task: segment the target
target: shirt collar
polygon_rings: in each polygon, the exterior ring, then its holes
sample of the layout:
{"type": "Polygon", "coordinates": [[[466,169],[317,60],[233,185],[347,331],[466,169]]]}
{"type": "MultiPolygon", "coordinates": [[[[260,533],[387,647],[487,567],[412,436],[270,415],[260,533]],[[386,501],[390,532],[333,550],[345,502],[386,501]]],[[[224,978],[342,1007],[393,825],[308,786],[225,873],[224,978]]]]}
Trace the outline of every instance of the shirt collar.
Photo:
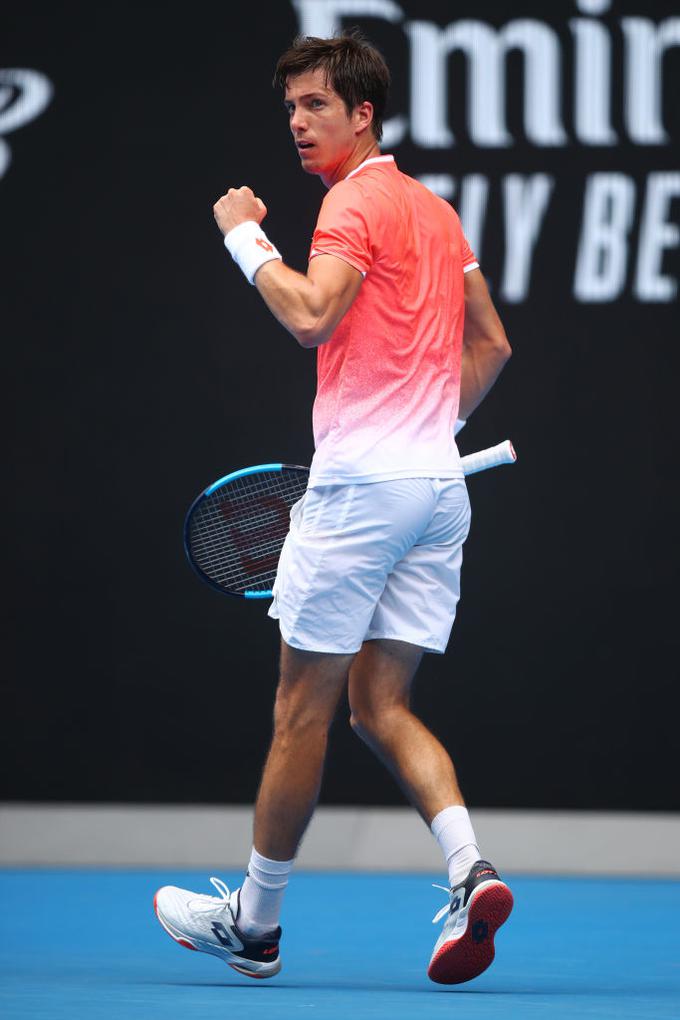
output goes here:
{"type": "Polygon", "coordinates": [[[382,156],[368,158],[352,171],[343,178],[346,180],[352,177],[365,167],[372,164],[383,163],[394,163],[394,155],[380,155],[382,156]]]}

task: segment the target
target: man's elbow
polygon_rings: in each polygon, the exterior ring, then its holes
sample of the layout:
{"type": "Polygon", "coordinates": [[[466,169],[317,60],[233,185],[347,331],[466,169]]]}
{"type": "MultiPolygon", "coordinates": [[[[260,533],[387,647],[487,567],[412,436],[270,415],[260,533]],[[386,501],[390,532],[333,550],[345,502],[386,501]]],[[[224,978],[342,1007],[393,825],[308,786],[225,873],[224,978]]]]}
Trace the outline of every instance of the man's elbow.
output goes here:
{"type": "Polygon", "coordinates": [[[323,344],[329,339],[331,334],[326,326],[318,319],[313,319],[305,322],[297,324],[293,332],[298,344],[305,349],[313,349],[323,344]]]}
{"type": "Polygon", "coordinates": [[[500,323],[491,327],[481,328],[473,326],[468,328],[467,323],[463,338],[463,347],[473,358],[480,357],[491,357],[504,364],[512,356],[512,350],[504,329],[500,323]]]}
{"type": "Polygon", "coordinates": [[[313,349],[319,346],[319,342],[316,330],[299,327],[292,332],[300,347],[306,349],[313,349]]]}
{"type": "Polygon", "coordinates": [[[510,344],[504,332],[503,334],[498,337],[495,345],[499,358],[504,365],[509,360],[513,352],[510,344]]]}
{"type": "Polygon", "coordinates": [[[502,364],[506,363],[512,355],[512,349],[503,327],[497,329],[488,331],[484,338],[486,349],[492,351],[497,360],[502,364]]]}

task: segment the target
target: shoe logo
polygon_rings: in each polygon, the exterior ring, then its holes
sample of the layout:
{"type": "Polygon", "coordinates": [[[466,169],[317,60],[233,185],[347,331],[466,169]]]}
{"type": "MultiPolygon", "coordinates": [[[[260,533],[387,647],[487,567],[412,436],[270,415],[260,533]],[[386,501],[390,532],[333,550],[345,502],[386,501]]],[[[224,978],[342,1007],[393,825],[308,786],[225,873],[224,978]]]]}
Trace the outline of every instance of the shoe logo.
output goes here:
{"type": "Polygon", "coordinates": [[[482,919],[474,923],[471,930],[472,938],[475,943],[479,944],[485,940],[488,936],[488,923],[482,919]]]}
{"type": "Polygon", "coordinates": [[[456,896],[455,900],[453,900],[450,906],[450,914],[456,913],[460,908],[461,904],[461,900],[460,896],[456,896]]]}
{"type": "Polygon", "coordinates": [[[212,930],[216,937],[223,946],[231,950],[238,951],[243,950],[243,944],[229,932],[227,928],[220,922],[216,922],[212,924],[212,930]]]}
{"type": "Polygon", "coordinates": [[[269,948],[263,950],[263,955],[272,955],[278,952],[278,945],[273,947],[269,948]]]}
{"type": "Polygon", "coordinates": [[[262,238],[258,237],[255,243],[265,250],[265,251],[269,252],[273,251],[273,245],[262,238]]]}

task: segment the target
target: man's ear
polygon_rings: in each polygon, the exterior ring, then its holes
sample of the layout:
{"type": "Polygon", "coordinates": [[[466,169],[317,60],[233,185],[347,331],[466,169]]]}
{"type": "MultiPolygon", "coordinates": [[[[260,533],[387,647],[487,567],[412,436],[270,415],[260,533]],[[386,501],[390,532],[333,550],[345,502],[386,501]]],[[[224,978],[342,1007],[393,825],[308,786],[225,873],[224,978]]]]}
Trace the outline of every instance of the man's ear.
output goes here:
{"type": "Polygon", "coordinates": [[[355,107],[354,112],[358,134],[362,133],[371,126],[373,119],[373,104],[367,100],[355,107]]]}

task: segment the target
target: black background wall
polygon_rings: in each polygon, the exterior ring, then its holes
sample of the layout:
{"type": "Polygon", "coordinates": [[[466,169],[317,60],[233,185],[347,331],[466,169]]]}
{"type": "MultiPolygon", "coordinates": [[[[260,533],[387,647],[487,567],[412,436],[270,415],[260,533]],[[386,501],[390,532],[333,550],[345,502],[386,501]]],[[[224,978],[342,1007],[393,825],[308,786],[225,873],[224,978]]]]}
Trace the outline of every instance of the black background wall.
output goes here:
{"type": "MultiPolygon", "coordinates": [[[[303,269],[323,186],[300,172],[280,98],[269,86],[276,57],[300,28],[309,31],[335,8],[316,0],[226,4],[176,8],[148,3],[23,5],[4,17],[0,45],[0,323],[12,457],[6,478],[5,573],[11,627],[4,658],[0,796],[6,799],[250,802],[269,735],[278,635],[263,606],[223,598],[200,585],[184,561],[181,538],[184,510],[201,487],[232,468],[268,460],[310,461],[314,360],[278,326],[224,253],[211,205],[227,187],[248,183],[269,207],[266,229],[293,266],[303,269]],[[46,108],[17,124],[31,86],[15,69],[40,71],[54,88],[46,108]]],[[[516,352],[504,377],[461,436],[462,453],[512,437],[519,464],[469,480],[475,520],[466,551],[461,609],[446,657],[427,657],[416,693],[416,708],[453,751],[470,804],[489,806],[678,809],[677,754],[677,437],[679,228],[680,22],[670,3],[555,3],[507,5],[484,0],[467,10],[440,2],[381,2],[374,17],[341,18],[342,24],[359,24],[384,51],[394,71],[391,117],[402,116],[403,137],[390,146],[402,168],[458,200],[516,352]],[[483,139],[489,103],[467,76],[471,61],[459,50],[444,62],[449,141],[436,141],[424,115],[431,64],[415,69],[415,43],[457,19],[497,29],[528,18],[521,30],[553,59],[539,87],[527,81],[521,52],[510,52],[500,94],[505,142],[483,139]],[[633,59],[664,20],[666,47],[649,88],[633,59]],[[537,210],[531,260],[523,264],[516,231],[537,210]],[[630,109],[646,102],[651,113],[646,135],[630,109]],[[485,220],[474,219],[474,194],[481,194],[485,220]],[[663,131],[651,123],[656,95],[663,131]],[[575,81],[592,102],[574,100],[575,81]]],[[[334,729],[323,800],[330,803],[401,803],[400,793],[351,733],[343,710],[334,729]]]]}

